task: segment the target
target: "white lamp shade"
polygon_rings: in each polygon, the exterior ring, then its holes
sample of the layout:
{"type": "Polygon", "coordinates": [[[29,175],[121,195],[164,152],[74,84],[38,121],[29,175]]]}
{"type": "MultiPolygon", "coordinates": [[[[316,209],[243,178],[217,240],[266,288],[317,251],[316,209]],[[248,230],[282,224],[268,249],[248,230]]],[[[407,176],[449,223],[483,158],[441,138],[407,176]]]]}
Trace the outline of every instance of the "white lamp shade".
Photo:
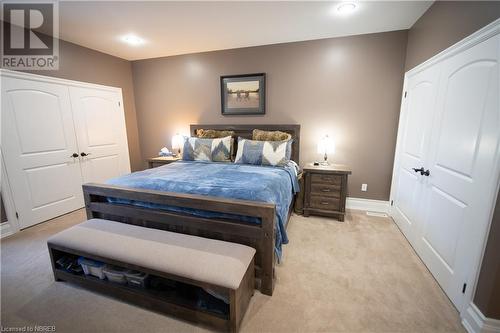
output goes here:
{"type": "Polygon", "coordinates": [[[178,133],[172,137],[172,148],[173,150],[177,150],[182,148],[184,143],[184,137],[178,133]]]}
{"type": "Polygon", "coordinates": [[[335,152],[335,144],[333,138],[332,138],[327,135],[320,139],[317,146],[317,152],[320,154],[334,154],[335,152]]]}

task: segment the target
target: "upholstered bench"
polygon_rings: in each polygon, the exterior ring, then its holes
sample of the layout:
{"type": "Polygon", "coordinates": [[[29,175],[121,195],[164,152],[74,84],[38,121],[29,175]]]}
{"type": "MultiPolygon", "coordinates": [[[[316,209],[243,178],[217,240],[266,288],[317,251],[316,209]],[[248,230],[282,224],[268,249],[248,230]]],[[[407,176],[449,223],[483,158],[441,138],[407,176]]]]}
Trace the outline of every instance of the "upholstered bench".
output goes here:
{"type": "Polygon", "coordinates": [[[101,219],[92,219],[61,232],[50,238],[48,244],[55,279],[69,281],[112,296],[189,320],[209,325],[219,329],[237,331],[254,290],[254,259],[255,249],[244,245],[153,229],[101,219]],[[69,271],[58,267],[57,261],[64,257],[70,257],[74,259],[80,256],[108,264],[146,273],[153,277],[192,287],[197,290],[210,290],[212,295],[227,295],[229,303],[227,314],[200,307],[196,300],[183,298],[180,292],[164,292],[150,288],[136,288],[69,271]]]}

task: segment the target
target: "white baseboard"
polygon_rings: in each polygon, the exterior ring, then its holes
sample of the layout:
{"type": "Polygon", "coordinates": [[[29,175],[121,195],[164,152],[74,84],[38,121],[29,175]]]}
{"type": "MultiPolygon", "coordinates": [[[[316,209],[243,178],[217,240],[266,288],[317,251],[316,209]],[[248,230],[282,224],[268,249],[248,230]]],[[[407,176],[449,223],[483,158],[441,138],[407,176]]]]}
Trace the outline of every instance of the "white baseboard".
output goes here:
{"type": "Polygon", "coordinates": [[[375,200],[359,198],[348,197],[346,201],[346,209],[359,210],[376,212],[385,213],[389,213],[389,201],[375,200]]]}
{"type": "Polygon", "coordinates": [[[9,222],[8,221],[4,223],[1,223],[0,226],[0,239],[11,235],[14,233],[9,222]]]}
{"type": "Polygon", "coordinates": [[[479,309],[472,303],[470,303],[462,318],[462,324],[466,330],[470,333],[500,333],[500,320],[493,319],[485,317],[479,309]]]}

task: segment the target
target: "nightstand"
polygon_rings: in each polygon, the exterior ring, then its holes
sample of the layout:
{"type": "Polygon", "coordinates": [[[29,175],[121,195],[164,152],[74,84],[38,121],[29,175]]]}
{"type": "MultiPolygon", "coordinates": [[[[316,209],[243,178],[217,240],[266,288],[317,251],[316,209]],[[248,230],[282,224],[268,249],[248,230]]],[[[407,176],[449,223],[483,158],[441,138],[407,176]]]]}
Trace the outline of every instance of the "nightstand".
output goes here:
{"type": "Polygon", "coordinates": [[[352,173],[344,166],[338,165],[316,166],[309,164],[303,168],[305,174],[304,193],[304,216],[309,216],[310,214],[335,217],[340,221],[344,221],[347,190],[347,185],[348,175],[352,173]]]}
{"type": "Polygon", "coordinates": [[[149,158],[148,161],[148,166],[149,168],[153,168],[172,163],[173,162],[180,160],[180,157],[175,157],[171,156],[165,157],[161,156],[159,157],[149,158]]]}

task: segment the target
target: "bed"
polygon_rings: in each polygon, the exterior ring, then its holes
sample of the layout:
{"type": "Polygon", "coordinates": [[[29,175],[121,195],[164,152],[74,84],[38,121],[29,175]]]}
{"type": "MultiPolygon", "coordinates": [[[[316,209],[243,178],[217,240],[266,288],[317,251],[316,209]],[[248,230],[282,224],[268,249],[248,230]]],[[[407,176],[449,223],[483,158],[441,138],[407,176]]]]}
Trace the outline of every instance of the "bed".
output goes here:
{"type": "MultiPolygon", "coordinates": [[[[109,184],[85,184],[83,188],[88,218],[103,218],[138,225],[244,244],[256,248],[256,276],[260,290],[265,294],[272,295],[275,279],[274,266],[281,253],[281,243],[287,243],[286,226],[293,204],[293,182],[286,178],[291,176],[289,172],[276,168],[245,165],[229,163],[177,162],[166,166],[147,170],[111,180],[109,184]],[[290,191],[290,197],[281,194],[290,191]],[[193,175],[199,176],[192,182],[193,175]]],[[[253,129],[278,130],[292,134],[293,141],[292,150],[292,160],[299,162],[300,125],[191,125],[191,134],[195,136],[198,129],[233,130],[236,137],[251,138],[253,129]]]]}

